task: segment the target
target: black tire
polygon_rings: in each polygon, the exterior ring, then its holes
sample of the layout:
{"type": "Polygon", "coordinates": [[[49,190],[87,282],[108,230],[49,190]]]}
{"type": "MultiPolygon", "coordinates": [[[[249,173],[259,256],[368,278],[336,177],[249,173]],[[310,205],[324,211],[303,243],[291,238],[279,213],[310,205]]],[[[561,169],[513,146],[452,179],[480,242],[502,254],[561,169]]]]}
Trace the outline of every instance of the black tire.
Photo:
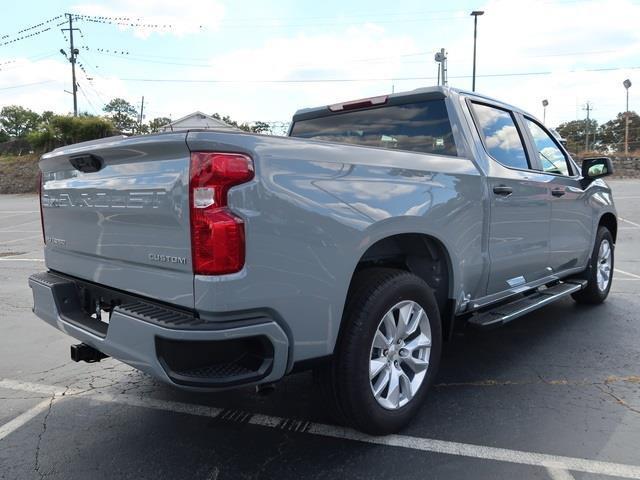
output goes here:
{"type": "Polygon", "coordinates": [[[442,348],[442,339],[440,315],[432,290],[422,279],[406,271],[382,268],[366,269],[357,274],[351,287],[342,321],[343,325],[332,362],[319,371],[320,380],[325,383],[324,393],[334,402],[336,410],[343,421],[363,432],[378,435],[396,432],[408,423],[419,409],[437,372],[442,348]],[[425,376],[417,390],[406,404],[395,409],[383,408],[374,397],[369,376],[369,365],[372,343],[383,316],[401,301],[413,301],[421,307],[427,315],[431,334],[431,347],[425,376]]]}
{"type": "Polygon", "coordinates": [[[585,277],[588,282],[586,288],[571,295],[578,304],[599,304],[605,301],[610,291],[613,276],[614,266],[614,245],[613,238],[609,230],[605,226],[600,226],[597,232],[595,244],[588,267],[585,273],[585,277]],[[605,241],[609,243],[611,260],[609,279],[605,289],[601,289],[598,284],[599,253],[601,245],[605,241]]]}

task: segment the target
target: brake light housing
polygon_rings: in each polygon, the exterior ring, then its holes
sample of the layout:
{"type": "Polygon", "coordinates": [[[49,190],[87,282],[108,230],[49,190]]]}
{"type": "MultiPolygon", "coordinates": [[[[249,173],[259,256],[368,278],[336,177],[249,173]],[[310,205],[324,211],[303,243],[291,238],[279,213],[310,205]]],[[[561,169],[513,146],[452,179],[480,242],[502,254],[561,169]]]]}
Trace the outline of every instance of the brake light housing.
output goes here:
{"type": "Polygon", "coordinates": [[[238,272],[243,268],[245,260],[245,238],[244,221],[229,209],[227,203],[227,195],[230,188],[252,180],[254,176],[253,162],[249,156],[239,153],[213,152],[192,152],[190,160],[190,211],[193,274],[206,275],[218,275],[238,272]]]}
{"type": "Polygon", "coordinates": [[[352,101],[330,105],[329,104],[328,109],[332,112],[336,112],[352,110],[376,106],[386,104],[388,100],[388,95],[383,95],[381,96],[373,97],[356,100],[352,101]]]}

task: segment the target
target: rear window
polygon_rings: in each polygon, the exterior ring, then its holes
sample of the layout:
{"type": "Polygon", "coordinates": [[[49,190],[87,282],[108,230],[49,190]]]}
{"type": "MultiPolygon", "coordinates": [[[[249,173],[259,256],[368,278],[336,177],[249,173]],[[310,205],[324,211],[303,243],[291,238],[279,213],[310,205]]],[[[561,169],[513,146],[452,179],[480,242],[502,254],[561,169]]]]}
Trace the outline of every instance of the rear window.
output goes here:
{"type": "Polygon", "coordinates": [[[451,126],[444,101],[439,99],[400,105],[353,111],[305,120],[296,121],[290,135],[295,137],[358,145],[445,155],[456,156],[457,152],[454,141],[451,126]]]}

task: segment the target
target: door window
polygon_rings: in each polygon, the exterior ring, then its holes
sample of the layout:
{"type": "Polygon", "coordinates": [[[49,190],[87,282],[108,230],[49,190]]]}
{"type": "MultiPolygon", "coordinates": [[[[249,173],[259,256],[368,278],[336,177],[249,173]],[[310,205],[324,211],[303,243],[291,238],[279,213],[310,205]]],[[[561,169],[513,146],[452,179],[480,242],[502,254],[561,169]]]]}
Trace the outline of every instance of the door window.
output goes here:
{"type": "Polygon", "coordinates": [[[567,159],[565,155],[559,147],[551,135],[538,124],[525,117],[525,121],[533,139],[544,172],[567,176],[571,175],[567,159]]]}
{"type": "Polygon", "coordinates": [[[474,103],[473,108],[477,122],[487,150],[492,157],[504,166],[522,169],[529,169],[529,165],[521,135],[517,128],[513,116],[509,111],[490,106],[484,104],[474,103]]]}

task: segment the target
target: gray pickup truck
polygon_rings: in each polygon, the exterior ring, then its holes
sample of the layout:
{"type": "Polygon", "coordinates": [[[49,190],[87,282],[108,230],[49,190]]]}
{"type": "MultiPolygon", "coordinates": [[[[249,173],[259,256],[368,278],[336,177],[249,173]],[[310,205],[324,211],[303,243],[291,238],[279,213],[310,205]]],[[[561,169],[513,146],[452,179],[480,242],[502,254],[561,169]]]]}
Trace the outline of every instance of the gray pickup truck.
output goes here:
{"type": "Polygon", "coordinates": [[[35,315],[83,343],[72,346],[73,360],[97,361],[109,355],[179,388],[210,391],[245,385],[270,385],[289,373],[314,368],[325,393],[348,424],[375,435],[399,430],[416,413],[435,377],[443,344],[457,327],[485,328],[500,325],[570,294],[579,303],[601,303],[611,287],[617,223],[611,190],[600,177],[613,172],[608,158],[586,159],[579,168],[553,134],[531,115],[494,99],[448,88],[435,87],[297,111],[288,138],[226,131],[192,131],[107,139],[60,148],[41,157],[41,209],[47,271],[30,277],[35,315]]]}

